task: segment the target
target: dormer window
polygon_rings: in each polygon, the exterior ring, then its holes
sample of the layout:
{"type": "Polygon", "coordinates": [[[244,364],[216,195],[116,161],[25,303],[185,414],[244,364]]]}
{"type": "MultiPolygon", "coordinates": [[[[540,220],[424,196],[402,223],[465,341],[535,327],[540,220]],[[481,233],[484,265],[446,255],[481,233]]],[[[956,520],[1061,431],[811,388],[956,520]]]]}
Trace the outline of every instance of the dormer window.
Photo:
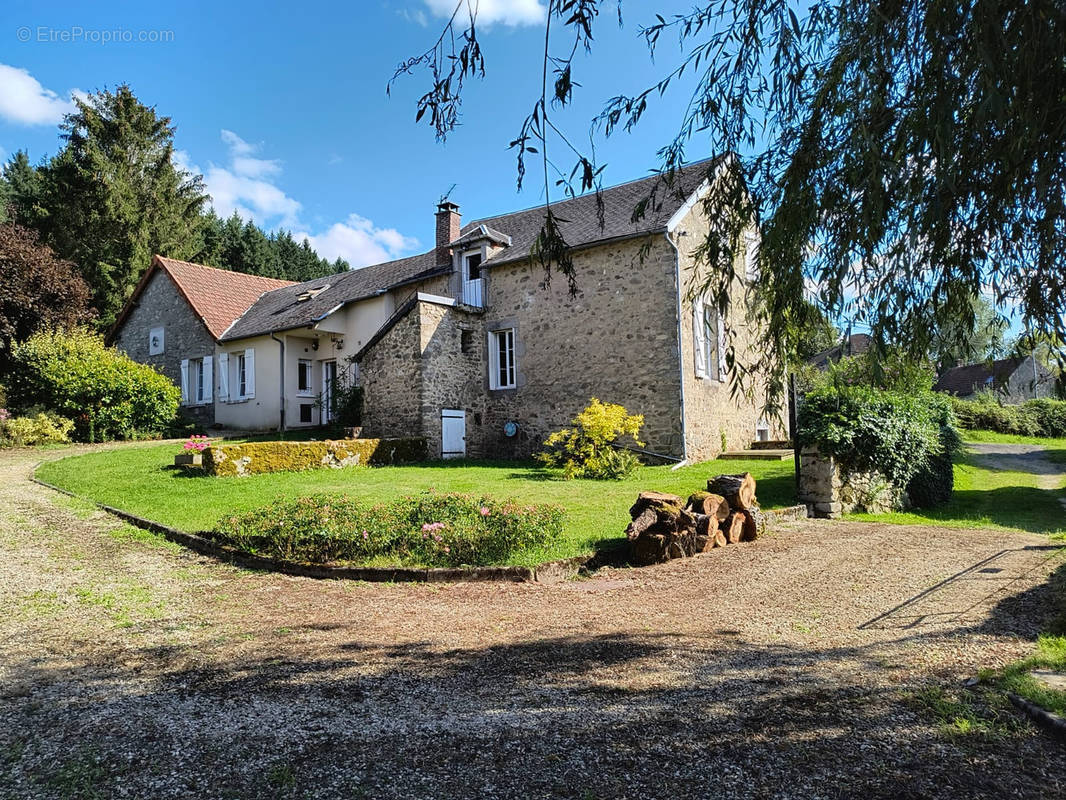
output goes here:
{"type": "Polygon", "coordinates": [[[463,254],[461,258],[462,302],[470,306],[483,307],[483,282],[481,274],[481,266],[483,258],[482,250],[474,250],[463,254]]]}
{"type": "Polygon", "coordinates": [[[331,287],[328,283],[318,287],[314,287],[306,290],[297,295],[296,302],[304,302],[312,299],[324,291],[331,287]]]}

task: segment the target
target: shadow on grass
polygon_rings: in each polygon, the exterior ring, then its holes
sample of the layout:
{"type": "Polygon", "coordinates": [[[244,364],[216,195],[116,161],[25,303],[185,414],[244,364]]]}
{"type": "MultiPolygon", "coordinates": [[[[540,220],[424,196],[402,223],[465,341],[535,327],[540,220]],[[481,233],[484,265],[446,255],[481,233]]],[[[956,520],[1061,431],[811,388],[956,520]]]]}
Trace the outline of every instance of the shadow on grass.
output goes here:
{"type": "Polygon", "coordinates": [[[1066,528],[1066,512],[1058,499],[1061,494],[1060,490],[1048,490],[1029,487],[1010,486],[991,489],[955,490],[950,502],[940,507],[915,510],[910,514],[933,521],[952,522],[975,527],[990,522],[1002,526],[1042,534],[1056,533],[1066,528]]]}

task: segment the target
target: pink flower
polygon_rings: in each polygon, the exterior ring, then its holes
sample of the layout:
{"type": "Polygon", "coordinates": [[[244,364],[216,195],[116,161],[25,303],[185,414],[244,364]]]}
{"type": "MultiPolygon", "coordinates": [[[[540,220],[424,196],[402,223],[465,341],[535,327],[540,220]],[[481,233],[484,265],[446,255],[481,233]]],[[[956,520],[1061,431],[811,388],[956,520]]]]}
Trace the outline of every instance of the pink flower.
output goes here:
{"type": "Polygon", "coordinates": [[[491,512],[489,508],[483,506],[483,507],[480,508],[479,513],[483,516],[488,516],[492,513],[491,512]]]}
{"type": "Polygon", "coordinates": [[[450,553],[450,547],[446,546],[444,548],[444,552],[446,553],[450,553]]]}
{"type": "Polygon", "coordinates": [[[421,529],[423,532],[427,532],[433,529],[430,523],[424,523],[421,529]]]}
{"type": "Polygon", "coordinates": [[[368,539],[369,538],[369,534],[367,530],[364,530],[363,532],[363,536],[364,540],[368,539]]]}

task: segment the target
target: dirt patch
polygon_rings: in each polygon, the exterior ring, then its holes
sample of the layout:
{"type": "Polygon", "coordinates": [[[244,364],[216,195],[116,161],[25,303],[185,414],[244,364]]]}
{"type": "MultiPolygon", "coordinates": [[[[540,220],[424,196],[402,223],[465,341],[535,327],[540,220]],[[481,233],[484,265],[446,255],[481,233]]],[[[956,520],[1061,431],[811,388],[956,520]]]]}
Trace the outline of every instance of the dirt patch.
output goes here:
{"type": "Polygon", "coordinates": [[[1037,487],[1043,489],[1061,489],[1066,481],[1066,472],[1061,465],[1048,460],[1045,455],[1046,448],[1040,445],[985,443],[967,443],[966,447],[972,452],[974,460],[980,465],[993,470],[1030,473],[1034,476],[1037,487]]]}
{"type": "Polygon", "coordinates": [[[591,579],[553,584],[390,585],[319,581],[244,571],[216,563],[142,534],[26,481],[37,454],[0,454],[0,600],[9,611],[0,620],[0,781],[6,797],[299,798],[356,797],[785,797],[1063,796],[1066,750],[1022,721],[1003,734],[948,738],[912,698],[929,684],[959,686],[981,667],[1005,664],[1029,652],[1046,610],[1045,579],[1060,563],[1057,548],[1038,535],[814,521],[790,524],[767,538],[652,568],[604,570],[591,579]]]}

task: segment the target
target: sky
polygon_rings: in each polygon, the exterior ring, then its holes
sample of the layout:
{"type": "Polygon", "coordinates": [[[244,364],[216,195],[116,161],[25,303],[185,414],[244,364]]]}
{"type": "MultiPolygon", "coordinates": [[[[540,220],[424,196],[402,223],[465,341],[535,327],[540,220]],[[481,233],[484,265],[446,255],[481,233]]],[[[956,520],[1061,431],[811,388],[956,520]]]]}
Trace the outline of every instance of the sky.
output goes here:
{"type": "MultiPolygon", "coordinates": [[[[173,120],[178,163],[203,175],[216,211],[226,217],[234,211],[270,230],[282,227],[309,239],[324,258],[344,257],[355,267],[423,251],[432,246],[434,207],[447,192],[468,220],[532,206],[543,200],[543,184],[534,179],[518,194],[514,154],[508,147],[540,92],[544,0],[480,0],[479,29],[488,75],[468,87],[462,126],[441,144],[427,125],[415,123],[416,99],[430,87],[426,75],[402,80],[387,98],[385,87],[399,61],[432,46],[456,0],[370,0],[342,3],[220,3],[154,4],[140,2],[48,3],[6,0],[0,10],[0,157],[5,159],[24,148],[33,163],[53,155],[60,147],[57,126],[74,95],[128,83],[140,100],[173,120]]],[[[639,24],[655,21],[635,4],[625,5],[625,25],[619,28],[613,3],[604,3],[592,59],[579,54],[574,67],[576,103],[556,118],[577,141],[587,142],[589,122],[607,99],[619,93],[635,93],[654,81],[671,63],[669,48],[662,45],[656,65],[638,37],[639,24]]],[[[633,133],[595,141],[606,185],[644,176],[656,166],[656,150],[671,139],[687,99],[682,85],[633,133]]],[[[691,160],[711,156],[694,140],[687,151],[691,160]]]]}

